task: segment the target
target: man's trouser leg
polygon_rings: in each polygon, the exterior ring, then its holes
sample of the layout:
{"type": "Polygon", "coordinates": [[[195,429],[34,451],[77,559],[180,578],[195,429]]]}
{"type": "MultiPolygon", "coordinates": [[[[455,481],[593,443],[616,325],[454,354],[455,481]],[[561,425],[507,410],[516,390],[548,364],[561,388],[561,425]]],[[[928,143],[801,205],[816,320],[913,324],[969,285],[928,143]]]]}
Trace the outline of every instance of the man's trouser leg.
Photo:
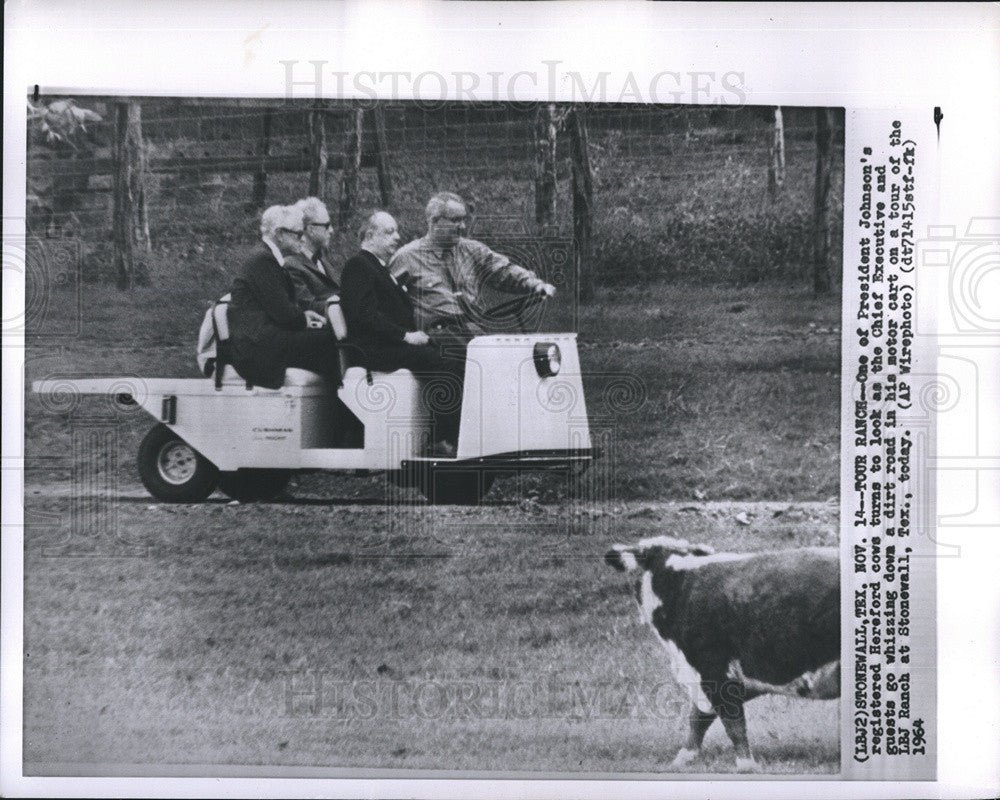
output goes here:
{"type": "Polygon", "coordinates": [[[447,408],[438,409],[435,419],[440,433],[439,437],[453,443],[457,448],[467,366],[467,351],[469,342],[476,334],[459,325],[434,325],[428,332],[432,343],[440,354],[441,362],[440,370],[451,389],[446,393],[451,401],[447,408]]]}
{"type": "Polygon", "coordinates": [[[443,358],[438,348],[433,345],[416,345],[400,344],[367,349],[367,365],[370,370],[381,371],[410,370],[420,382],[422,397],[429,410],[434,429],[432,441],[446,440],[456,445],[460,421],[462,398],[462,373],[465,364],[454,358],[443,358]]]}
{"type": "Polygon", "coordinates": [[[286,366],[304,369],[318,373],[339,387],[342,379],[338,352],[331,331],[323,329],[310,329],[287,333],[286,352],[286,366]]]}

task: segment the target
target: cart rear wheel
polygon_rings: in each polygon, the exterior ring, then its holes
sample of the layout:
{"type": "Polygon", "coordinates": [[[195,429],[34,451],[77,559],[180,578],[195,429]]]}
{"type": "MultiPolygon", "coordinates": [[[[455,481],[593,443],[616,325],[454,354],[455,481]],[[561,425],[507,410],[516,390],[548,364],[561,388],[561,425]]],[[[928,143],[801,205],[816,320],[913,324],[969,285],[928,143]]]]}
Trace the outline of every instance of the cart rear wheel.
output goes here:
{"type": "Polygon", "coordinates": [[[138,469],[141,481],[148,491],[157,499],[169,502],[187,502],[205,500],[215,489],[219,480],[219,472],[213,464],[165,425],[159,424],[151,429],[141,443],[138,455],[138,469]]]}
{"type": "Polygon", "coordinates": [[[219,479],[219,487],[223,493],[235,500],[242,502],[267,501],[276,498],[285,490],[292,474],[290,470],[272,469],[241,469],[234,472],[221,472],[219,479]]]}

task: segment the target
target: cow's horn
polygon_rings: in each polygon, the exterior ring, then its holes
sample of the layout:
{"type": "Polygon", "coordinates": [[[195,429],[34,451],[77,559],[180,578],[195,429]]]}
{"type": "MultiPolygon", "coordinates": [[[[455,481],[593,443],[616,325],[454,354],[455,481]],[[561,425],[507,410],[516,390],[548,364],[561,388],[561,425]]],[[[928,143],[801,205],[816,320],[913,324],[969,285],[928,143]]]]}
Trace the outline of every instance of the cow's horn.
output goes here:
{"type": "Polygon", "coordinates": [[[629,546],[616,544],[605,554],[605,562],[618,571],[630,571],[636,568],[637,562],[634,554],[629,546]]]}

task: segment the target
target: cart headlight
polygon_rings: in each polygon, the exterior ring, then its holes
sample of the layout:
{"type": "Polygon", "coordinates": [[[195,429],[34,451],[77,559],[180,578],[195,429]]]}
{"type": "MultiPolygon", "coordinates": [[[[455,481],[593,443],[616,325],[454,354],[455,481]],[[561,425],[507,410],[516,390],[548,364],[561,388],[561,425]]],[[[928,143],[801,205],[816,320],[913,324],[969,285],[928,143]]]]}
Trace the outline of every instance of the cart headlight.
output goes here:
{"type": "Polygon", "coordinates": [[[536,370],[540,377],[544,378],[557,375],[561,367],[561,351],[557,344],[541,342],[534,345],[533,356],[536,370]]]}

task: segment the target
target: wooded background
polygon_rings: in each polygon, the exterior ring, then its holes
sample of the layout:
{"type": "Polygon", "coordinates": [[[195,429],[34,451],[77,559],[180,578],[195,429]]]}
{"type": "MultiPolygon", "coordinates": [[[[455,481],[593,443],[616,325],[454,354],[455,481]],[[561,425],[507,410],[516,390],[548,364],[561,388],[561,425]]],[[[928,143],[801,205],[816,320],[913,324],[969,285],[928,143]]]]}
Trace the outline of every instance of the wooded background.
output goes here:
{"type": "Polygon", "coordinates": [[[581,300],[591,297],[595,285],[641,285],[653,282],[745,284],[773,280],[811,284],[816,294],[828,293],[839,278],[842,220],[843,110],[795,108],[512,103],[472,104],[368,103],[156,98],[29,98],[28,227],[34,237],[78,240],[83,280],[128,286],[177,278],[221,278],[219,264],[240,257],[232,251],[256,240],[261,209],[314,194],[325,200],[338,227],[333,244],[345,257],[357,245],[353,230],[368,208],[385,207],[398,218],[406,240],[423,234],[423,206],[434,191],[452,190],[467,198],[474,213],[470,236],[561,237],[572,243],[574,276],[581,300]]]}

